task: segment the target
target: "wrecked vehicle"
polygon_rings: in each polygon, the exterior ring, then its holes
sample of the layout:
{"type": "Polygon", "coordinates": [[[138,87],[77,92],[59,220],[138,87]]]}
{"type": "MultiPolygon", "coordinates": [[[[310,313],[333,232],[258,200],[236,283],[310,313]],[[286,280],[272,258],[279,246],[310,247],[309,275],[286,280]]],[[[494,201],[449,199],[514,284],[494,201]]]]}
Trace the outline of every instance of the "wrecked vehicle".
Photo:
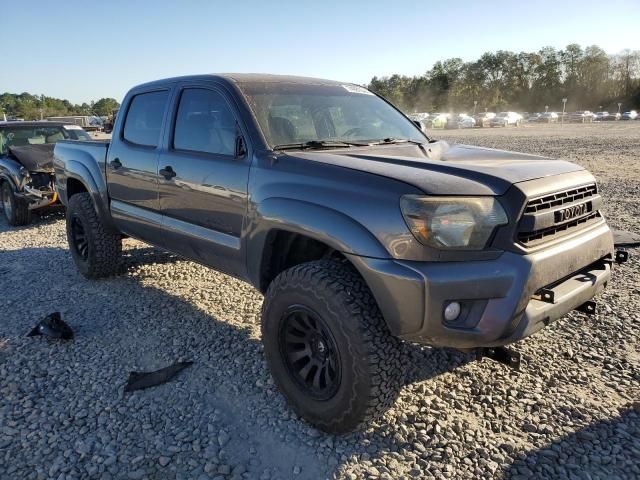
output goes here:
{"type": "Polygon", "coordinates": [[[382,415],[394,401],[404,383],[407,360],[405,342],[479,350],[489,357],[514,366],[518,359],[503,347],[533,334],[576,308],[588,313],[595,309],[591,299],[606,286],[615,257],[611,232],[601,213],[602,199],[593,176],[580,165],[539,156],[433,141],[391,104],[363,87],[334,81],[270,75],[232,74],[174,78],[136,86],[125,96],[110,143],[60,141],[55,146],[56,189],[66,207],[67,237],[73,262],[87,279],[117,274],[123,236],[131,236],[251,283],[265,295],[262,314],[262,342],[273,379],[298,415],[329,433],[351,431],[382,415]]]}
{"type": "Polygon", "coordinates": [[[57,204],[57,195],[54,188],[53,161],[53,147],[56,142],[63,139],[90,140],[91,138],[80,126],[44,121],[34,122],[0,122],[0,197],[4,214],[9,224],[15,226],[29,224],[33,210],[57,204]]]}

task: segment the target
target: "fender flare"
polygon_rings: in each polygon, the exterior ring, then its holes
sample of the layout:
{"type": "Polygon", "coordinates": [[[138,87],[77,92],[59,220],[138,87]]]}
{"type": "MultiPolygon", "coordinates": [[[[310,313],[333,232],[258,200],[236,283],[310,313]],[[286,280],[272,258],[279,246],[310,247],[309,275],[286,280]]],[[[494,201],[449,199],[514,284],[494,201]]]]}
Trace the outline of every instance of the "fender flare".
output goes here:
{"type": "Polygon", "coordinates": [[[269,233],[275,230],[282,230],[303,235],[323,243],[334,249],[343,253],[378,258],[389,258],[389,253],[375,236],[365,227],[356,220],[344,213],[325,206],[302,200],[277,197],[272,197],[259,202],[250,216],[246,240],[248,275],[254,285],[260,286],[260,275],[263,265],[263,254],[269,233]]]}
{"type": "Polygon", "coordinates": [[[56,188],[60,197],[62,202],[67,205],[69,200],[67,194],[67,184],[70,179],[78,181],[83,185],[92,198],[94,207],[98,216],[106,227],[113,232],[118,231],[112,221],[109,209],[109,199],[105,187],[100,188],[93,172],[82,162],[75,160],[70,160],[65,163],[63,181],[56,181],[56,188]]]}

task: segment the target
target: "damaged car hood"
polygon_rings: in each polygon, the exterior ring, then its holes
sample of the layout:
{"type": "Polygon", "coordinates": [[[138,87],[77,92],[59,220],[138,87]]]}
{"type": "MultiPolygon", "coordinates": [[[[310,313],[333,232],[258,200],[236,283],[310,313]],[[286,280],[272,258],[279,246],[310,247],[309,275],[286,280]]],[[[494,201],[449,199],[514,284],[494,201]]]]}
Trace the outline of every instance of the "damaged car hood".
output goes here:
{"type": "Polygon", "coordinates": [[[53,151],[56,144],[43,144],[39,145],[12,146],[9,148],[10,155],[28,170],[34,172],[53,172],[53,151]]]}
{"type": "Polygon", "coordinates": [[[416,187],[429,194],[456,195],[502,195],[512,184],[535,179],[583,170],[581,166],[565,161],[551,159],[539,156],[464,145],[450,145],[445,142],[432,142],[424,145],[424,151],[418,146],[404,144],[348,150],[332,151],[328,150],[290,153],[289,155],[299,158],[363,171],[398,180],[416,187]]]}

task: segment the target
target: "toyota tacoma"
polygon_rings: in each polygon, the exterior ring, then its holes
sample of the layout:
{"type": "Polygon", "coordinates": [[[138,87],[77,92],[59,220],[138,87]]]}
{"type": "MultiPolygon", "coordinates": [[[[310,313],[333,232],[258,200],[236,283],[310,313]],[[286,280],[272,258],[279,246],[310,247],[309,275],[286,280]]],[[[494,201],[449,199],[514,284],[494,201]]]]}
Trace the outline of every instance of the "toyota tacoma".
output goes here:
{"type": "Polygon", "coordinates": [[[81,274],[92,279],[117,274],[123,236],[131,236],[251,283],[264,294],[261,329],[265,355],[274,380],[295,411],[310,423],[330,433],[350,431],[381,415],[394,401],[404,381],[406,343],[491,351],[525,338],[573,310],[584,309],[608,281],[614,256],[612,236],[601,212],[602,200],[593,175],[577,164],[538,156],[434,141],[390,103],[365,88],[348,83],[287,76],[232,74],[188,76],[138,85],[125,96],[110,142],[59,141],[54,150],[57,193],[66,207],[66,226],[71,255],[81,274]]]}

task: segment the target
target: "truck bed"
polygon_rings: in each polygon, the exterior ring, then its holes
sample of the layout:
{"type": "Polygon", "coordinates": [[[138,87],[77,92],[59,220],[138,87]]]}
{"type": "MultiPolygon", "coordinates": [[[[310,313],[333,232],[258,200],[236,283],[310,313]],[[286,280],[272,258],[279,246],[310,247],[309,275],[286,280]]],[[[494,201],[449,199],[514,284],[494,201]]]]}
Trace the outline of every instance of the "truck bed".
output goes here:
{"type": "Polygon", "coordinates": [[[54,170],[56,174],[56,186],[62,202],[66,203],[66,197],[65,184],[68,177],[75,174],[83,178],[87,173],[96,183],[95,188],[106,194],[106,159],[110,140],[61,140],[56,143],[54,150],[54,170]]]}

